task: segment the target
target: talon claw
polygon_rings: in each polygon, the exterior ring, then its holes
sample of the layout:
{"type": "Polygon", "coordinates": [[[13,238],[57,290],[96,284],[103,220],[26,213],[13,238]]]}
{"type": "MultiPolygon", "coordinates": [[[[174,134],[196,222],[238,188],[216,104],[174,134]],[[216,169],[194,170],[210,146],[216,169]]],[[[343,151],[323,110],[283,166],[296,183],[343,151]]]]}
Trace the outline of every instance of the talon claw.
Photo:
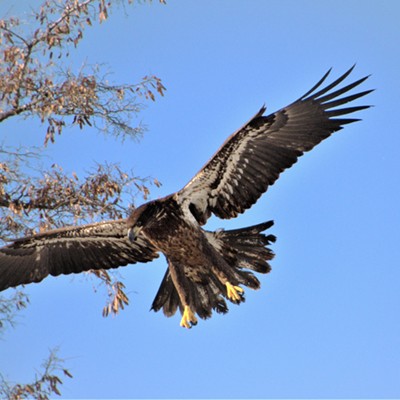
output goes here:
{"type": "Polygon", "coordinates": [[[191,327],[197,325],[197,319],[194,314],[190,307],[186,305],[184,308],[184,312],[181,319],[180,326],[188,329],[193,328],[191,327]]]}
{"type": "Polygon", "coordinates": [[[228,299],[234,302],[239,302],[243,299],[243,295],[244,291],[241,287],[237,286],[233,286],[231,283],[227,282],[226,281],[227,295],[228,299]]]}

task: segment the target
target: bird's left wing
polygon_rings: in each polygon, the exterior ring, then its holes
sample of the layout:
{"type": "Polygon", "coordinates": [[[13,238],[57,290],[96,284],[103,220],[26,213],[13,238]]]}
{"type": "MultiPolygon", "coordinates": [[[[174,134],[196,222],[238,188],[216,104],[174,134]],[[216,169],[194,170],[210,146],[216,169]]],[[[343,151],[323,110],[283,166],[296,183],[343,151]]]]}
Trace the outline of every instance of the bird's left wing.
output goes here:
{"type": "Polygon", "coordinates": [[[298,100],[286,107],[268,116],[264,116],[265,106],[240,129],[230,136],[210,160],[177,195],[182,204],[188,208],[200,224],[204,224],[212,213],[221,218],[232,218],[243,212],[256,202],[259,197],[277,180],[281,172],[293,165],[303,153],[311,149],[334,132],[340,130],[344,125],[359,120],[352,118],[345,118],[341,116],[370,107],[366,106],[340,107],[371,92],[370,90],[348,95],[348,92],[365,81],[367,77],[360,79],[341,88],[337,86],[350,74],[354,66],[332,83],[321,89],[320,87],[330,73],[329,70],[316,85],[298,100]]]}
{"type": "Polygon", "coordinates": [[[0,291],[22,284],[40,281],[49,275],[57,276],[63,274],[78,273],[92,269],[106,269],[115,268],[138,262],[147,262],[158,257],[157,250],[140,234],[134,243],[130,242],[127,236],[126,220],[121,220],[110,221],[78,226],[66,227],[19,239],[4,247],[0,248],[0,291]]]}

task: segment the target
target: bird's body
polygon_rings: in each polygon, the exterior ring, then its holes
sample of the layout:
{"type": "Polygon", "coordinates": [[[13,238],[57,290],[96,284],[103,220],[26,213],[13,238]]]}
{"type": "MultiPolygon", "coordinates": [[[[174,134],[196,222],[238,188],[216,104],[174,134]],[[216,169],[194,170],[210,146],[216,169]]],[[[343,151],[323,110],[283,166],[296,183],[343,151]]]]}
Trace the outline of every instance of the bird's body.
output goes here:
{"type": "Polygon", "coordinates": [[[267,261],[273,258],[273,253],[264,246],[275,240],[273,235],[265,236],[259,233],[273,224],[270,222],[242,230],[214,232],[205,231],[191,214],[189,218],[184,218],[188,211],[185,204],[180,202],[179,195],[175,193],[162,199],[149,202],[135,210],[129,218],[127,224],[131,227],[128,234],[133,243],[140,234],[159,251],[165,255],[169,267],[152,307],[156,311],[163,307],[165,315],[173,315],[179,305],[184,316],[181,322],[182,326],[189,327],[196,322],[195,312],[203,318],[210,317],[212,309],[224,313],[228,311],[224,297],[237,304],[244,300],[242,285],[255,289],[259,287],[259,280],[251,273],[242,268],[258,269],[256,271],[265,273],[270,270],[267,261]],[[245,241],[247,246],[247,252],[240,240],[245,241]],[[232,232],[236,233],[236,242],[233,238],[232,232]],[[190,317],[184,315],[187,309],[190,317]],[[230,242],[224,238],[229,235],[230,242]]]}
{"type": "Polygon", "coordinates": [[[351,73],[352,68],[324,89],[317,90],[325,80],[329,72],[308,92],[292,104],[268,116],[264,116],[264,107],[241,128],[228,138],[216,153],[183,189],[164,198],[148,202],[133,211],[128,219],[54,230],[27,238],[20,239],[0,249],[0,290],[21,284],[41,281],[45,276],[80,272],[91,269],[113,268],[137,262],[148,262],[163,252],[168,262],[168,268],[152,306],[155,311],[162,309],[167,316],[173,315],[179,307],[182,314],[181,326],[190,327],[197,322],[196,314],[202,318],[209,318],[214,310],[224,314],[228,310],[225,299],[237,304],[244,300],[243,286],[258,290],[260,283],[252,272],[265,273],[270,271],[269,261],[273,258],[273,253],[267,246],[276,239],[272,234],[267,236],[262,233],[272,225],[271,221],[243,229],[211,232],[201,228],[212,214],[222,218],[231,218],[251,207],[258,199],[278,178],[281,172],[295,163],[301,155],[345,125],[358,120],[341,116],[368,108],[368,106],[339,107],[368,94],[370,90],[350,95],[346,93],[364,82],[366,77],[339,89],[336,87],[351,73]]]}

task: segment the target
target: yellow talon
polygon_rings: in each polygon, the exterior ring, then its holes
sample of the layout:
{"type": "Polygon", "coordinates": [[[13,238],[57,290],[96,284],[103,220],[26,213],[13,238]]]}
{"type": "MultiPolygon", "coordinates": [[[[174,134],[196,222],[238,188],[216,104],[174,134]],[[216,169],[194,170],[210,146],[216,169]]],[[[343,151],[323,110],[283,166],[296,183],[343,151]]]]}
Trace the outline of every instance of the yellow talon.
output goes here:
{"type": "Polygon", "coordinates": [[[184,308],[184,312],[179,326],[190,329],[192,326],[197,324],[197,319],[192,311],[188,305],[187,304],[184,308]]]}
{"type": "Polygon", "coordinates": [[[231,283],[227,282],[225,283],[227,290],[227,298],[234,302],[240,302],[242,299],[242,295],[240,294],[245,292],[244,291],[241,287],[237,286],[233,286],[231,283]]]}

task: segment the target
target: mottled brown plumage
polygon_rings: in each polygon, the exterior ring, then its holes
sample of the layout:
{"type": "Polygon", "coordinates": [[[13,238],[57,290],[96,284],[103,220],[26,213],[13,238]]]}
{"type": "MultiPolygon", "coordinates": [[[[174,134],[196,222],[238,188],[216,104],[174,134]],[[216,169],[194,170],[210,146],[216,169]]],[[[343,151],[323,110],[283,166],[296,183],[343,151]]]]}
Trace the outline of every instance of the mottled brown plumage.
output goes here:
{"type": "Polygon", "coordinates": [[[258,199],[278,178],[281,172],[293,165],[301,155],[347,124],[358,120],[342,116],[370,107],[365,105],[348,107],[341,106],[368,94],[371,90],[348,95],[350,91],[365,81],[367,76],[348,85],[337,88],[351,72],[353,68],[323,89],[319,89],[328,76],[330,71],[308,92],[290,105],[268,116],[264,116],[265,106],[240,129],[230,136],[216,153],[183,189],[165,198],[149,202],[134,210],[128,219],[61,229],[17,240],[0,249],[0,290],[21,284],[40,281],[48,275],[75,273],[91,269],[113,268],[137,262],[146,262],[156,258],[160,251],[167,257],[168,268],[152,306],[155,311],[162,309],[167,316],[172,316],[179,307],[182,314],[181,325],[188,328],[197,323],[196,315],[202,318],[210,317],[213,310],[224,314],[228,310],[226,299],[239,305],[244,299],[243,286],[258,290],[260,284],[252,271],[265,274],[271,270],[268,262],[274,255],[267,246],[276,239],[272,234],[267,236],[262,233],[272,225],[272,221],[243,229],[211,232],[201,228],[212,214],[222,218],[231,218],[251,207],[258,199]]]}
{"type": "Polygon", "coordinates": [[[210,317],[213,309],[223,314],[228,310],[224,297],[237,304],[244,301],[243,292],[239,292],[237,298],[228,295],[226,285],[230,284],[236,287],[241,285],[254,289],[258,289],[260,284],[257,278],[250,272],[244,269],[251,269],[261,273],[266,273],[270,271],[270,267],[267,261],[273,259],[273,253],[265,246],[276,240],[273,235],[266,236],[260,233],[272,226],[272,221],[252,227],[238,230],[210,232],[201,229],[195,220],[186,218],[179,202],[179,197],[175,194],[165,198],[147,203],[135,210],[128,219],[129,233],[131,239],[134,244],[137,237],[145,237],[156,249],[164,254],[168,262],[168,269],[152,306],[153,310],[157,311],[162,308],[166,316],[173,316],[178,306],[182,312],[189,306],[193,313],[197,313],[202,318],[210,317]]]}

